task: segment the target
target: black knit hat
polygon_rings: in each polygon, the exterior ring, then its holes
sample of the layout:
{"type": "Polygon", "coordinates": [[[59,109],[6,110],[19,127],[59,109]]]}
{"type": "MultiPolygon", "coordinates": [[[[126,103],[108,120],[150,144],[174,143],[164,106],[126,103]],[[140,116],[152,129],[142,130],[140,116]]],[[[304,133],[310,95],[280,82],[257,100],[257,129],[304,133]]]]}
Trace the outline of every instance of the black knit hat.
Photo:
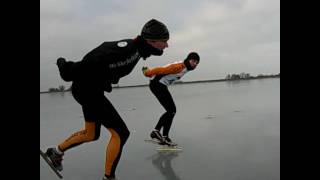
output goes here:
{"type": "Polygon", "coordinates": [[[191,71],[189,70],[194,70],[194,69],[190,64],[189,60],[192,59],[197,60],[199,64],[200,59],[199,55],[195,52],[191,52],[191,54],[190,52],[184,61],[184,63],[187,69],[187,70],[191,71]]]}
{"type": "Polygon", "coordinates": [[[186,59],[187,60],[193,59],[198,61],[199,63],[200,59],[199,55],[195,52],[190,52],[192,53],[189,53],[186,59]]]}
{"type": "Polygon", "coordinates": [[[159,40],[161,41],[170,39],[169,38],[169,32],[166,26],[161,22],[155,19],[152,19],[146,23],[143,28],[141,32],[141,37],[147,40],[155,40],[155,41],[159,40]]]}

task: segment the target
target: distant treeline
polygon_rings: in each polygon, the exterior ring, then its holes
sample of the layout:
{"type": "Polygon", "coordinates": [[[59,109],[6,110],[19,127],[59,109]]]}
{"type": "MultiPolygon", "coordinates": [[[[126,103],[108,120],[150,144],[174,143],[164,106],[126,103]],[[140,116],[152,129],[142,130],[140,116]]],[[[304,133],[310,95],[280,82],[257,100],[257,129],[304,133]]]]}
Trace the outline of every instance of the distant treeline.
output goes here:
{"type": "MultiPolygon", "coordinates": [[[[212,82],[227,81],[234,80],[251,79],[268,78],[276,77],[280,77],[280,73],[273,75],[275,74],[268,75],[260,74],[256,76],[252,76],[248,73],[243,73],[245,72],[238,74],[229,74],[224,78],[226,79],[209,80],[201,81],[185,82],[181,81],[177,81],[175,84],[191,83],[202,82],[212,82]]],[[[49,88],[48,92],[63,92],[70,91],[71,89],[71,87],[67,88],[65,86],[61,85],[57,88],[49,88]]],[[[146,85],[142,85],[128,86],[124,86],[120,87],[117,83],[117,85],[113,85],[113,88],[118,88],[131,87],[135,87],[148,86],[146,85]]],[[[39,92],[42,93],[48,93],[46,92],[39,92]]]]}
{"type": "Polygon", "coordinates": [[[69,91],[71,87],[67,89],[66,88],[66,87],[62,85],[61,85],[57,88],[49,88],[48,92],[60,92],[69,91]]]}
{"type": "Polygon", "coordinates": [[[260,78],[275,77],[280,77],[280,73],[276,74],[277,75],[272,74],[270,75],[266,75],[260,74],[256,76],[252,76],[248,73],[245,73],[243,72],[239,74],[228,74],[225,79],[227,80],[231,80],[246,79],[253,79],[260,78]]]}

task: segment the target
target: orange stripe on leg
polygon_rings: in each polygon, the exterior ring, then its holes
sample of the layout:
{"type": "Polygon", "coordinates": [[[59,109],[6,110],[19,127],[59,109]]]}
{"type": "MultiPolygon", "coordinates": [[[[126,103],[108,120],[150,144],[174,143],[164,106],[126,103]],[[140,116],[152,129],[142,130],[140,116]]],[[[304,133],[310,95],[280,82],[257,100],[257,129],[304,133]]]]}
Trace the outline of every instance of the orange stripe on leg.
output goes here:
{"type": "Polygon", "coordinates": [[[109,142],[107,146],[106,157],[105,169],[105,173],[106,175],[110,175],[111,173],[112,166],[120,151],[120,145],[121,141],[120,137],[116,131],[110,128],[107,129],[111,132],[111,137],[109,142]]]}
{"type": "Polygon", "coordinates": [[[95,135],[95,123],[93,122],[85,122],[85,129],[84,129],[72,134],[72,135],[63,142],[60,144],[58,146],[61,151],[63,151],[69,147],[74,144],[82,143],[83,142],[87,142],[93,140],[95,135]]]}

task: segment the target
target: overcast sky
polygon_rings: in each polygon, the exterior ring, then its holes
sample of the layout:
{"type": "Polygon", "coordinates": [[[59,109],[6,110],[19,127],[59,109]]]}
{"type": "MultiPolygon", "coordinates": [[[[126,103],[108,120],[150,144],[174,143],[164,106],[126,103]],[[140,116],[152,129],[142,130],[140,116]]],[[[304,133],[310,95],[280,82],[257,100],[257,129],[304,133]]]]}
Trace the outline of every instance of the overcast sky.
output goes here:
{"type": "Polygon", "coordinates": [[[85,54],[105,41],[111,41],[136,37],[140,33],[143,26],[148,20],[155,18],[166,24],[170,33],[169,48],[165,49],[164,53],[161,57],[152,56],[145,61],[141,60],[131,74],[121,79],[119,85],[127,85],[146,84],[149,80],[141,74],[141,67],[145,65],[150,67],[161,66],[179,60],[183,60],[190,51],[199,52],[201,60],[197,69],[184,76],[182,80],[187,81],[215,79],[225,78],[227,74],[246,72],[254,76],[261,74],[276,74],[280,72],[280,0],[156,0],[47,0],[40,0],[40,91],[45,91],[52,87],[63,85],[68,87],[72,85],[60,79],[55,61],[59,57],[64,57],[68,60],[79,61],[85,54]]]}

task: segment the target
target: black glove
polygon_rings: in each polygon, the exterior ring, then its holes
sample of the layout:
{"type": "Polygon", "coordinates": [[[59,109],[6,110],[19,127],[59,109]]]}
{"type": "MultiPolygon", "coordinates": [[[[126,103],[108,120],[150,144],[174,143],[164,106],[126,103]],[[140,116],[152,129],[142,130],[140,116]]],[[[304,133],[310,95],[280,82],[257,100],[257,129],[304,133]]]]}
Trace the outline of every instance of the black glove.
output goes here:
{"type": "Polygon", "coordinates": [[[143,68],[142,66],[142,71],[144,75],[145,73],[145,72],[148,68],[144,66],[143,68]]]}
{"type": "Polygon", "coordinates": [[[112,84],[118,84],[119,80],[119,78],[116,78],[112,80],[112,84]]]}
{"type": "Polygon", "coordinates": [[[107,83],[104,87],[104,91],[108,92],[109,94],[112,90],[112,87],[110,83],[107,83]]]}

